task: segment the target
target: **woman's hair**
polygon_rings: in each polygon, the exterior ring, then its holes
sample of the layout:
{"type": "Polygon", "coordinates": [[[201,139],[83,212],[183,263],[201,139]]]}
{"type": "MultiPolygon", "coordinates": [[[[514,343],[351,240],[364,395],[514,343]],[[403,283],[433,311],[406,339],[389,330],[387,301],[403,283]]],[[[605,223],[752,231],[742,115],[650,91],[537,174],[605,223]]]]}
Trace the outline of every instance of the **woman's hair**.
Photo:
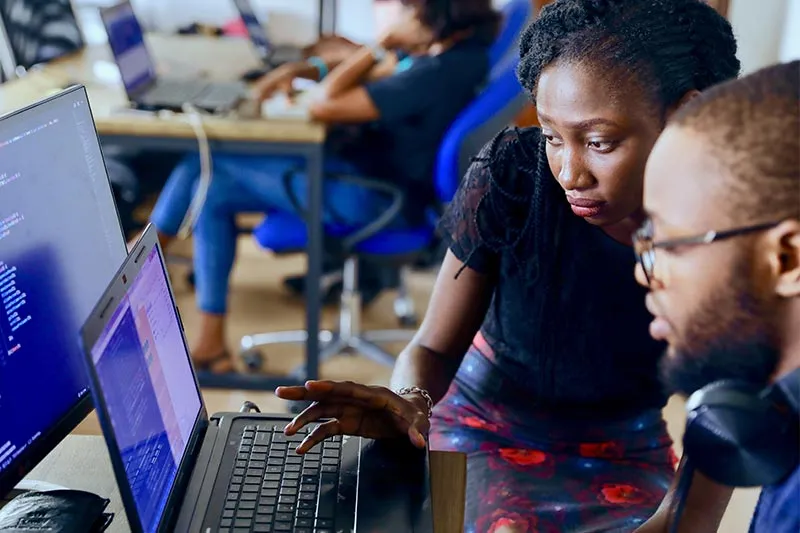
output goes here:
{"type": "Polygon", "coordinates": [[[520,62],[517,77],[534,100],[539,78],[544,68],[557,61],[576,63],[630,77],[664,108],[676,103],[690,90],[703,90],[713,85],[737,77],[741,66],[736,56],[736,44],[730,23],[703,0],[557,0],[542,9],[540,16],[528,26],[520,40],[520,62]]]}
{"type": "Polygon", "coordinates": [[[494,9],[492,0],[404,0],[405,4],[417,7],[420,13],[420,19],[426,26],[432,29],[437,41],[444,40],[459,32],[473,29],[477,35],[490,43],[496,36],[501,18],[500,14],[494,9]]]}

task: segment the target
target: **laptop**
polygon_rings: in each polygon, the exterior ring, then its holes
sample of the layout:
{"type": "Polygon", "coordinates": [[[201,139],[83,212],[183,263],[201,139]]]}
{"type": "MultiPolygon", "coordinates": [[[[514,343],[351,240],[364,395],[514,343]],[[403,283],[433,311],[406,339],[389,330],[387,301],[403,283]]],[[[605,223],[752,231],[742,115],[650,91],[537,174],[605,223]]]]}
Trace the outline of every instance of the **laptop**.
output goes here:
{"type": "Polygon", "coordinates": [[[109,45],[118,68],[129,100],[137,108],[149,110],[167,110],[182,112],[185,104],[191,104],[199,109],[213,113],[226,112],[235,108],[240,102],[248,97],[246,86],[240,82],[211,82],[200,80],[187,80],[169,79],[157,76],[155,64],[146,45],[142,28],[129,1],[124,1],[118,4],[100,9],[100,14],[108,36],[109,45]]]}
{"type": "Polygon", "coordinates": [[[355,437],[331,438],[301,457],[293,450],[307,433],[287,437],[282,431],[292,417],[254,413],[219,413],[208,417],[190,360],[184,334],[155,229],[150,225],[132,250],[81,330],[93,397],[131,530],[135,532],[189,531],[196,532],[284,532],[307,533],[352,532],[432,532],[432,521],[428,451],[416,449],[405,439],[377,441],[355,437]]]}
{"type": "MultiPolygon", "coordinates": [[[[265,68],[260,72],[263,74],[274,68],[286,63],[303,61],[305,59],[302,48],[292,45],[276,45],[271,42],[266,30],[257,17],[252,6],[251,0],[232,0],[244,24],[250,40],[255,48],[265,68]]],[[[255,76],[246,74],[245,76],[251,78],[255,76]]]]}

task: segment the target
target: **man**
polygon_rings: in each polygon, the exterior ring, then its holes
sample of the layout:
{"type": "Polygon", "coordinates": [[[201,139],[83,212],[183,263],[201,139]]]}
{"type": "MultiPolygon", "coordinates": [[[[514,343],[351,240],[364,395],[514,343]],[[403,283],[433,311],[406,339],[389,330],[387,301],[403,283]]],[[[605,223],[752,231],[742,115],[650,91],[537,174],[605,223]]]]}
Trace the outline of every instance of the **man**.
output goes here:
{"type": "MultiPolygon", "coordinates": [[[[655,146],[646,167],[644,204],[650,218],[635,239],[640,260],[636,278],[651,289],[646,304],[655,317],[650,327],[651,335],[670,344],[662,366],[664,380],[674,391],[688,395],[718,380],[736,380],[764,388],[779,382],[795,392],[785,399],[796,415],[800,384],[795,371],[800,365],[800,61],[768,68],[708,90],[677,112],[655,146]]],[[[774,486],[764,487],[751,526],[751,533],[797,533],[800,529],[800,468],[796,468],[774,486]]],[[[679,531],[715,531],[731,493],[699,473],[694,477],[679,531]]]]}

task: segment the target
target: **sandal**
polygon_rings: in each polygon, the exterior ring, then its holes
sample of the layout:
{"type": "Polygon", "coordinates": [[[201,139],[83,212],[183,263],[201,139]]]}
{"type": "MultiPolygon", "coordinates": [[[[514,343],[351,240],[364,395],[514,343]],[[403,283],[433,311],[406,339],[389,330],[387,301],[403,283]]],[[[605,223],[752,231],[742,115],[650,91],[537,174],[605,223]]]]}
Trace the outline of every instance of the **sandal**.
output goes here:
{"type": "Polygon", "coordinates": [[[230,353],[228,350],[224,350],[224,351],[213,357],[203,361],[199,362],[192,360],[196,372],[209,372],[213,374],[224,375],[224,374],[237,373],[230,353]],[[214,371],[214,368],[223,361],[226,361],[230,363],[230,369],[223,372],[214,371]]]}

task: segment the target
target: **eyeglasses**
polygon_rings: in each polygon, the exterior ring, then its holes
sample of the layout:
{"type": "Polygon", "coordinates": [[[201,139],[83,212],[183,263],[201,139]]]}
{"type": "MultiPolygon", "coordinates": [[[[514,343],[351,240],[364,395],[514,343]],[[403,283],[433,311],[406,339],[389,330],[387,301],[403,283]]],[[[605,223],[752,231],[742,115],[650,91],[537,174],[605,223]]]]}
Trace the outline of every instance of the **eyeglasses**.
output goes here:
{"type": "Polygon", "coordinates": [[[700,235],[659,241],[653,241],[653,220],[647,219],[640,229],[633,236],[634,249],[636,254],[637,260],[642,267],[648,286],[652,285],[654,280],[655,258],[655,249],[661,249],[670,250],[678,247],[704,245],[731,238],[772,228],[776,226],[781,222],[771,222],[742,227],[724,231],[710,231],[700,235]]]}

